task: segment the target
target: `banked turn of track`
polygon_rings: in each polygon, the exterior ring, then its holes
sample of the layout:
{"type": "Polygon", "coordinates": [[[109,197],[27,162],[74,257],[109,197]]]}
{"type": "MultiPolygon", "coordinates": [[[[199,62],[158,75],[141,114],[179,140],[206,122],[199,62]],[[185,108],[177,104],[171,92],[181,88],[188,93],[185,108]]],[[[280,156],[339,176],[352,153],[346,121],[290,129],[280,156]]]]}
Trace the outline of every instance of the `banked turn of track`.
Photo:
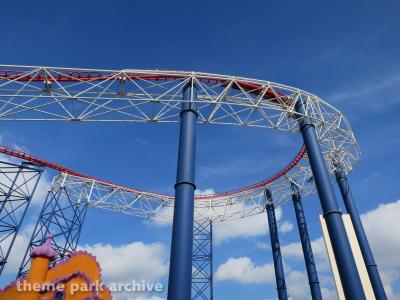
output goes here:
{"type": "MultiPolygon", "coordinates": [[[[49,168],[59,172],[54,178],[51,188],[56,189],[61,185],[66,186],[75,201],[88,201],[91,206],[147,218],[152,218],[159,222],[168,222],[172,216],[174,199],[173,195],[141,190],[120,185],[82,173],[15,148],[0,144],[0,153],[8,155],[35,164],[49,168]]],[[[250,186],[232,191],[214,194],[195,195],[195,205],[196,217],[211,218],[215,221],[224,221],[230,219],[241,218],[263,212],[265,208],[265,199],[264,192],[266,187],[279,197],[274,197],[276,206],[285,202],[290,195],[285,193],[288,185],[293,182],[304,188],[303,192],[310,194],[312,190],[312,185],[309,178],[304,177],[304,172],[300,171],[303,167],[302,162],[306,153],[303,145],[294,159],[282,169],[268,178],[250,186]]]]}
{"type": "MultiPolygon", "coordinates": [[[[65,68],[34,66],[0,65],[0,121],[42,121],[95,122],[131,122],[156,124],[178,122],[181,106],[186,100],[182,100],[182,90],[189,83],[195,85],[197,97],[193,101],[197,111],[199,124],[208,124],[231,125],[272,129],[293,133],[299,133],[298,119],[310,118],[315,126],[318,139],[330,173],[333,175],[338,165],[346,172],[350,172],[361,156],[350,124],[340,111],[318,96],[300,89],[269,81],[226,75],[197,72],[162,70],[145,70],[139,69],[109,70],[65,68]],[[299,100],[305,104],[304,111],[300,114],[295,108],[299,100]]],[[[312,174],[303,148],[290,165],[267,180],[250,187],[231,192],[213,195],[200,195],[196,197],[196,214],[219,221],[249,216],[264,211],[264,190],[266,185],[272,192],[276,206],[280,205],[291,198],[291,183],[295,182],[303,194],[313,193],[312,174]]],[[[69,172],[64,168],[54,180],[53,185],[64,185],[76,192],[77,202],[83,197],[93,206],[149,218],[171,218],[173,203],[173,196],[127,188],[75,172],[69,172]]]]}

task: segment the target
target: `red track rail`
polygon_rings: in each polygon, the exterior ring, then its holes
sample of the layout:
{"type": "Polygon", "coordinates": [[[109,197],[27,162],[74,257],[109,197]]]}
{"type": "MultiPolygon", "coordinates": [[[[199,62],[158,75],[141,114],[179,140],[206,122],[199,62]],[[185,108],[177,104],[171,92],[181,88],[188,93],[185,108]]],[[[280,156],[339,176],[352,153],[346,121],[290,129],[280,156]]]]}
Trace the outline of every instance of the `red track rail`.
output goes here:
{"type": "MultiPolygon", "coordinates": [[[[55,73],[50,77],[46,77],[42,75],[24,75],[25,72],[16,70],[0,70],[0,80],[11,80],[19,82],[81,82],[90,81],[111,80],[116,80],[115,75],[106,72],[104,73],[97,71],[68,71],[63,74],[55,73]]],[[[125,79],[138,80],[151,80],[155,81],[160,80],[165,81],[185,78],[180,76],[153,74],[126,74],[125,79]]],[[[247,82],[239,81],[231,88],[239,89],[241,88],[246,91],[252,93],[258,92],[262,87],[256,84],[247,82]]],[[[198,77],[199,80],[205,83],[211,83],[225,85],[228,83],[224,80],[219,78],[207,77],[198,77]]],[[[265,92],[265,98],[272,99],[279,97],[285,97],[285,95],[270,89],[265,92]]]]}
{"type": "MultiPolygon", "coordinates": [[[[173,195],[157,193],[134,189],[114,184],[105,180],[101,179],[81,173],[66,167],[46,160],[20,150],[16,149],[0,144],[0,153],[6,154],[39,165],[50,168],[57,171],[84,178],[97,181],[112,188],[120,188],[125,191],[139,193],[145,193],[156,197],[160,196],[164,198],[169,198],[174,199],[173,195]]],[[[233,195],[243,192],[250,191],[262,187],[278,179],[286,174],[297,165],[297,164],[303,157],[306,151],[305,146],[302,147],[296,156],[286,167],[267,179],[246,187],[239,189],[227,192],[209,195],[202,195],[196,196],[196,199],[207,199],[233,195]]]]}
{"type": "MultiPolygon", "coordinates": [[[[42,75],[24,75],[25,71],[13,70],[0,70],[0,80],[11,80],[21,82],[74,82],[108,80],[112,80],[116,79],[114,74],[106,72],[94,71],[66,71],[62,74],[58,73],[53,73],[49,78],[42,75]]],[[[120,188],[128,192],[144,193],[155,196],[160,196],[166,198],[175,198],[171,195],[138,190],[122,186],[78,172],[68,168],[13,148],[0,144],[0,153],[6,154],[65,173],[76,176],[94,180],[114,188],[120,188]]],[[[288,173],[303,157],[306,151],[304,145],[295,157],[286,167],[267,179],[247,187],[227,192],[210,195],[202,195],[196,196],[196,199],[214,198],[224,196],[228,196],[256,189],[266,185],[278,179],[288,173]]],[[[162,80],[164,81],[182,79],[183,76],[164,75],[160,74],[127,74],[125,79],[138,80],[162,80]]],[[[238,81],[233,88],[238,89],[242,89],[250,93],[259,93],[261,86],[253,83],[238,81]]],[[[206,83],[226,85],[228,83],[224,79],[209,77],[200,77],[199,80],[206,83]]],[[[279,97],[284,97],[286,96],[270,89],[265,93],[265,98],[273,100],[279,97]]]]}

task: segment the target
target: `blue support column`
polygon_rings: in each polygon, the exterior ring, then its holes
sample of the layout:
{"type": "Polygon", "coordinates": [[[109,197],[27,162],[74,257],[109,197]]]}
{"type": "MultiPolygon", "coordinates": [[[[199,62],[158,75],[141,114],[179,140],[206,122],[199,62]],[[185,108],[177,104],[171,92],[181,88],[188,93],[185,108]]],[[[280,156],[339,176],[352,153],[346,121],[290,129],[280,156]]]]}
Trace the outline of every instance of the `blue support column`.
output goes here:
{"type": "Polygon", "coordinates": [[[350,216],[355,232],[363,257],[367,270],[375,296],[377,300],[387,300],[387,298],[372,252],[369,245],[368,240],[363,227],[359,214],[348,183],[347,177],[344,171],[340,167],[336,172],[336,177],[346,209],[350,216]]]}
{"type": "Polygon", "coordinates": [[[279,300],[286,300],[288,299],[284,272],[282,259],[279,240],[278,233],[277,223],[275,214],[275,210],[272,198],[271,192],[267,189],[265,190],[266,200],[266,208],[268,216],[269,229],[271,242],[271,246],[273,257],[275,273],[277,289],[278,297],[279,300]]]}
{"type": "Polygon", "coordinates": [[[292,183],[292,199],[296,216],[301,243],[307,271],[308,277],[312,298],[314,300],[322,300],[322,296],[317,272],[313,254],[310,240],[303,208],[301,200],[301,196],[297,186],[292,183]]]}
{"type": "Polygon", "coordinates": [[[190,81],[183,89],[183,101],[180,116],[181,120],[180,125],[180,132],[176,182],[175,187],[175,201],[172,234],[171,251],[168,290],[168,300],[191,300],[192,259],[193,239],[194,202],[195,182],[195,163],[196,141],[196,124],[197,114],[193,101],[197,98],[194,82],[190,81]]]}
{"type": "MultiPolygon", "coordinates": [[[[347,299],[358,300],[365,300],[365,296],[352,252],[336,197],[332,186],[329,173],[325,163],[317,136],[315,128],[310,118],[306,117],[299,118],[299,126],[307,151],[310,163],[323,212],[323,216],[325,220],[331,241],[344,292],[347,299]]],[[[306,115],[306,104],[299,99],[296,103],[295,108],[298,113],[306,115]]]]}

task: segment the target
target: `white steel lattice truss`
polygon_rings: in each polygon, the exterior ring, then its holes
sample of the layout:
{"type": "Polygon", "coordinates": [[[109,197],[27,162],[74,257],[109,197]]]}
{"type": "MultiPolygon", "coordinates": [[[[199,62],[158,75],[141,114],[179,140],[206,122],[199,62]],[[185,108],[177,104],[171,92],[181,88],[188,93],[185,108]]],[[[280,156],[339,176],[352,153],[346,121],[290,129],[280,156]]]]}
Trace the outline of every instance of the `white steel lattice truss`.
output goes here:
{"type": "MultiPolygon", "coordinates": [[[[360,152],[348,121],[338,110],[317,96],[299,89],[267,81],[207,73],[153,70],[124,70],[120,71],[19,66],[4,66],[0,67],[0,120],[28,120],[103,122],[151,122],[156,123],[179,122],[179,115],[182,103],[182,88],[189,83],[196,85],[197,93],[196,106],[198,114],[198,122],[204,124],[222,124],[252,127],[270,128],[295,133],[299,131],[297,118],[310,117],[315,125],[319,141],[330,171],[332,175],[338,163],[347,172],[351,171],[355,163],[359,161],[360,152]],[[297,113],[294,108],[297,100],[306,103],[304,115],[297,113]]],[[[172,196],[120,187],[100,180],[70,175],[65,173],[56,177],[56,182],[65,176],[65,184],[77,190],[76,198],[80,200],[83,194],[92,206],[148,218],[170,218],[174,201],[172,196]]],[[[196,197],[196,209],[197,217],[209,217],[215,221],[246,217],[264,211],[264,186],[258,185],[235,192],[196,197]]],[[[305,195],[313,192],[312,174],[305,154],[300,161],[286,175],[266,184],[273,194],[275,203],[279,205],[290,199],[291,193],[290,183],[294,181],[305,195]]]]}

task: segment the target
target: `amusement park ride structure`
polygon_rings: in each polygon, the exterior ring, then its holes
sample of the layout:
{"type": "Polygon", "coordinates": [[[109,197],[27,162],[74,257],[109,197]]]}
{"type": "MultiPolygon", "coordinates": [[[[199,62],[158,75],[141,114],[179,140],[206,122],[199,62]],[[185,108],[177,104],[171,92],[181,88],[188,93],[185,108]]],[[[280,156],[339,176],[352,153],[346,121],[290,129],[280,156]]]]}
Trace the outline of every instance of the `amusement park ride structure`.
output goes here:
{"type": "Polygon", "coordinates": [[[168,294],[168,300],[212,299],[212,224],[266,212],[268,217],[279,299],[288,299],[274,210],[285,202],[293,202],[303,249],[312,298],[322,299],[300,196],[309,195],[316,190],[320,198],[323,215],[326,221],[345,294],[347,299],[366,299],[346,235],[340,210],[332,186],[336,178],[357,235],[376,299],[387,299],[349,188],[346,176],[360,159],[360,153],[349,122],[338,110],[317,96],[299,89],[268,81],[207,73],[152,70],[103,70],[15,66],[0,66],[0,120],[27,121],[120,122],[181,123],[175,196],[124,187],[85,175],[12,148],[1,146],[0,152],[17,157],[41,167],[50,167],[60,172],[53,181],[19,272],[21,276],[29,266],[29,250],[44,240],[47,232],[51,232],[55,248],[60,259],[76,248],[87,208],[95,207],[146,218],[173,218],[170,272],[168,294]],[[195,162],[196,124],[219,124],[266,128],[301,134],[305,143],[294,159],[278,173],[263,181],[245,188],[220,194],[195,196],[195,162]]]}

